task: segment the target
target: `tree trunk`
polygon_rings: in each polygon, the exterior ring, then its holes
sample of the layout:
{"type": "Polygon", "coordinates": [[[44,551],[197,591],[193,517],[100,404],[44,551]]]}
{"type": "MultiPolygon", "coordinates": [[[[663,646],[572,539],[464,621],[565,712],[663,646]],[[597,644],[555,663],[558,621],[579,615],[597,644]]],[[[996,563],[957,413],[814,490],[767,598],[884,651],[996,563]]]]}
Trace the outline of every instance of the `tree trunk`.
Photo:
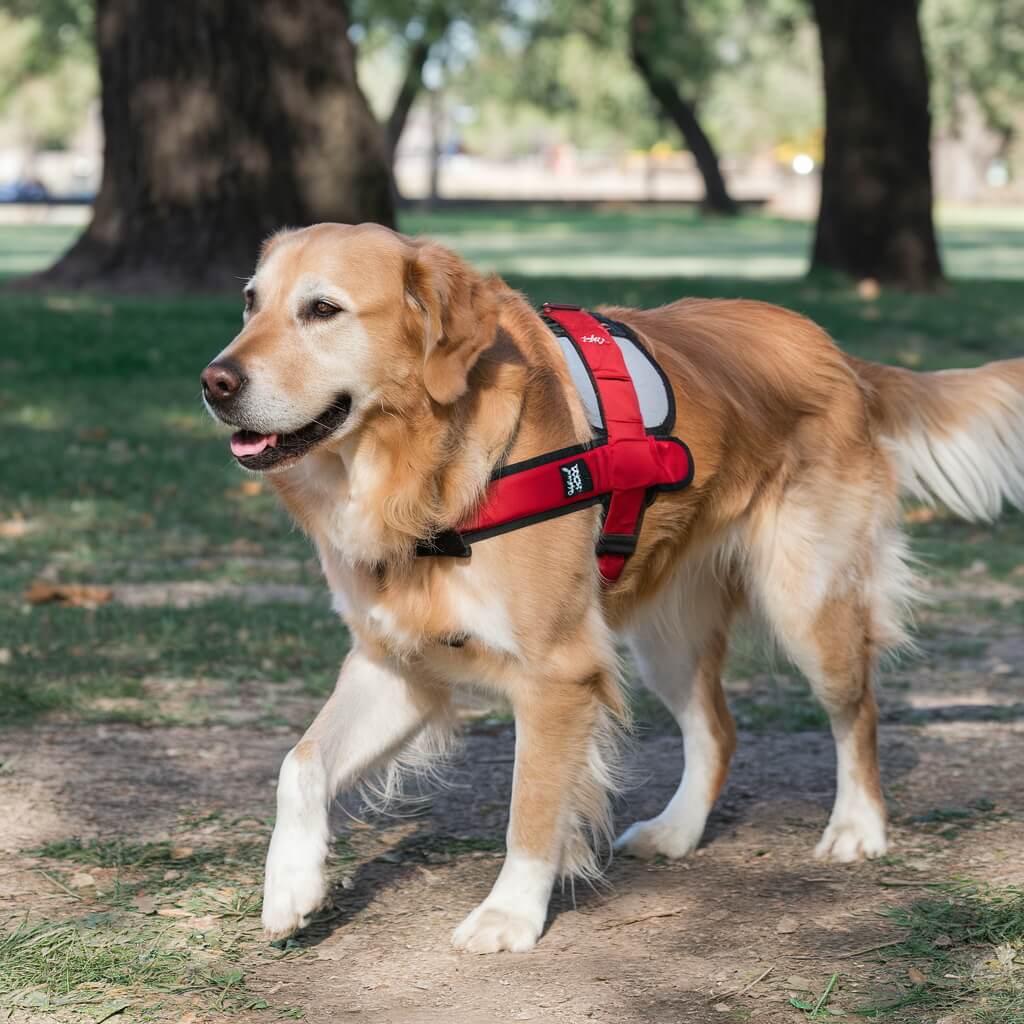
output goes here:
{"type": "Polygon", "coordinates": [[[826,136],[821,201],[811,268],[836,270],[914,290],[932,289],[943,281],[932,217],[929,86],[917,14],[918,0],[812,0],[821,40],[826,104],[826,136]]]}
{"type": "Polygon", "coordinates": [[[631,53],[634,66],[663,113],[678,129],[693,156],[704,183],[705,193],[704,206],[716,214],[732,215],[737,212],[736,204],[729,194],[714,146],[699,122],[694,104],[685,100],[672,80],[657,70],[648,47],[650,33],[654,27],[654,21],[638,10],[630,21],[631,53]]]}
{"type": "Polygon", "coordinates": [[[422,72],[430,51],[432,41],[421,39],[411,45],[407,58],[405,75],[402,82],[385,125],[386,135],[390,164],[393,170],[396,151],[409,114],[422,85],[422,72]]]}
{"type": "Polygon", "coordinates": [[[393,222],[384,138],[357,86],[345,7],[339,0],[304,0],[300,6],[281,0],[174,0],[97,0],[97,33],[105,142],[103,178],[90,225],[76,243],[40,280],[47,285],[174,289],[232,286],[251,271],[261,241],[278,228],[328,220],[393,222]]]}

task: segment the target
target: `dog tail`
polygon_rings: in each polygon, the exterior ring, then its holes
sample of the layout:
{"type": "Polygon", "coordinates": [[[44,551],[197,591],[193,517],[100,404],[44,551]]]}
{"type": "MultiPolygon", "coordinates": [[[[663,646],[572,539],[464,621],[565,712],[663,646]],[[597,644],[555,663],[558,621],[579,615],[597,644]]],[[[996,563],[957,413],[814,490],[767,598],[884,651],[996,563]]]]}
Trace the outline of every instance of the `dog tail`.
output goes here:
{"type": "Polygon", "coordinates": [[[866,386],[872,422],[893,451],[903,490],[927,502],[942,501],[955,515],[968,520],[990,520],[999,515],[1005,501],[1024,509],[1024,358],[995,362],[976,368],[923,373],[866,362],[849,357],[850,365],[866,386]]]}

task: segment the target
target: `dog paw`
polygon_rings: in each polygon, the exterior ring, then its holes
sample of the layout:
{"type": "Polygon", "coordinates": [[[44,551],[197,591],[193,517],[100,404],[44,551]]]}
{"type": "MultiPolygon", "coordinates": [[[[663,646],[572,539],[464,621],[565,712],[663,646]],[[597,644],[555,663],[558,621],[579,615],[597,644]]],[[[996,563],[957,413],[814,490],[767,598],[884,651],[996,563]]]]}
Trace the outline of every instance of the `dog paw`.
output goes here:
{"type": "Polygon", "coordinates": [[[887,848],[884,820],[863,820],[830,822],[815,849],[815,858],[842,863],[849,863],[867,859],[872,859],[885,855],[887,848]]]}
{"type": "Polygon", "coordinates": [[[485,902],[478,907],[456,928],[452,938],[452,946],[474,953],[482,954],[502,951],[517,952],[526,952],[533,949],[541,933],[543,923],[498,907],[488,907],[485,902]]]}
{"type": "Polygon", "coordinates": [[[311,917],[324,903],[328,892],[322,858],[316,843],[311,851],[298,843],[272,843],[267,866],[262,912],[262,922],[265,938],[272,940],[284,938],[305,927],[311,917]]]}
{"type": "Polygon", "coordinates": [[[673,860],[689,855],[697,848],[703,831],[703,822],[699,828],[672,826],[657,818],[644,821],[639,821],[630,826],[614,843],[614,850],[626,855],[643,859],[651,859],[660,855],[673,860]]]}

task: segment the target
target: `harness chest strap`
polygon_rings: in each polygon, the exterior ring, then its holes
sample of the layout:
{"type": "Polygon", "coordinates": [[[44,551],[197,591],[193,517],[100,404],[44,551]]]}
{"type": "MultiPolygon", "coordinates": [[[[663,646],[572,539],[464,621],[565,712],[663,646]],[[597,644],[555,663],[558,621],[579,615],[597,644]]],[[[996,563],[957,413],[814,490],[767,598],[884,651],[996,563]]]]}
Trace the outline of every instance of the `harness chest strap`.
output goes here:
{"type": "Polygon", "coordinates": [[[693,463],[686,445],[674,437],[649,435],[645,428],[636,390],[618,345],[601,322],[576,306],[545,304],[543,313],[566,331],[592,375],[605,429],[601,439],[504,467],[495,473],[485,500],[471,520],[419,547],[419,554],[468,555],[470,543],[601,502],[607,505],[597,551],[600,574],[607,583],[614,582],[635,549],[645,506],[657,491],[683,488],[692,480],[693,463]]]}

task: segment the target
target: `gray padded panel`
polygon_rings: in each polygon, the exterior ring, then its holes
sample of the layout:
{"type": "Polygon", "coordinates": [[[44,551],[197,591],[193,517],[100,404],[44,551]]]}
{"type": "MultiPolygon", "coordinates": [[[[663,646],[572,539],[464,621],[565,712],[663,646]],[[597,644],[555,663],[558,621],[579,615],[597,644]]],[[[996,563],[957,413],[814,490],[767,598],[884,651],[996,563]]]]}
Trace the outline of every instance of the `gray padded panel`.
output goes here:
{"type": "MultiPolygon", "coordinates": [[[[644,351],[628,338],[612,334],[612,338],[618,345],[637,392],[644,424],[648,428],[660,427],[665,421],[669,412],[669,398],[661,376],[644,351]]],[[[570,340],[560,335],[555,336],[566,358],[573,381],[581,397],[591,426],[598,429],[603,427],[595,390],[583,360],[570,340]]]]}

